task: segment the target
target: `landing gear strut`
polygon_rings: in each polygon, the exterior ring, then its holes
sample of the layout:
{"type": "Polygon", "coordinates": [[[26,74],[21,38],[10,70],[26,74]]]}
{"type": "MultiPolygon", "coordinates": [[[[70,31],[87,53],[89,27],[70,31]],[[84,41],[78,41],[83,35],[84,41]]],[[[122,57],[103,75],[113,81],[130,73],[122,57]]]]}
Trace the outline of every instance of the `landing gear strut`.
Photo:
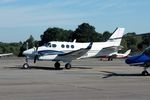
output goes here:
{"type": "Polygon", "coordinates": [[[25,60],[27,62],[23,64],[22,68],[24,69],[28,69],[29,67],[28,60],[27,56],[25,60]]]}
{"type": "Polygon", "coordinates": [[[148,69],[147,65],[145,68],[144,66],[144,71],[142,73],[143,76],[147,76],[150,75],[147,70],[148,69]]]}

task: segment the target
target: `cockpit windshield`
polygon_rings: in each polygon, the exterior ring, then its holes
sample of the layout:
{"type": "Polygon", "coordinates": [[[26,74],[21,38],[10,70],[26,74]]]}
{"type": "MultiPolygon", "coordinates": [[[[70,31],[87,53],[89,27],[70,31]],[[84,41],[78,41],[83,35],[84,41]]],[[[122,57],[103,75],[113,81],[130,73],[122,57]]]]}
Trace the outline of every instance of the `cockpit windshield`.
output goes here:
{"type": "Polygon", "coordinates": [[[146,48],[144,52],[143,53],[143,54],[148,55],[150,56],[150,47],[146,48]]]}
{"type": "Polygon", "coordinates": [[[49,47],[51,47],[51,43],[45,43],[44,46],[49,47]]]}

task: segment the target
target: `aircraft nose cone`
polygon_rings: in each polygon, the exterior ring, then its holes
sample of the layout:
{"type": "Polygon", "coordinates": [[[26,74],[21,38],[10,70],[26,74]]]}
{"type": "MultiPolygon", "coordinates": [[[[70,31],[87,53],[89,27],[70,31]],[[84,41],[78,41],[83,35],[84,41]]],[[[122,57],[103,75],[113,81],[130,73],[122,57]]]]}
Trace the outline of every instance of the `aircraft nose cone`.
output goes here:
{"type": "Polygon", "coordinates": [[[130,64],[131,62],[130,58],[127,58],[125,61],[125,63],[130,64]]]}
{"type": "Polygon", "coordinates": [[[23,55],[31,55],[34,51],[34,49],[28,49],[30,50],[25,50],[23,53],[23,55]]]}
{"type": "Polygon", "coordinates": [[[23,53],[23,55],[28,55],[28,53],[26,49],[23,53]]]}
{"type": "Polygon", "coordinates": [[[126,59],[125,61],[127,64],[131,64],[144,62],[148,60],[148,57],[142,54],[138,55],[132,56],[126,59]]]}

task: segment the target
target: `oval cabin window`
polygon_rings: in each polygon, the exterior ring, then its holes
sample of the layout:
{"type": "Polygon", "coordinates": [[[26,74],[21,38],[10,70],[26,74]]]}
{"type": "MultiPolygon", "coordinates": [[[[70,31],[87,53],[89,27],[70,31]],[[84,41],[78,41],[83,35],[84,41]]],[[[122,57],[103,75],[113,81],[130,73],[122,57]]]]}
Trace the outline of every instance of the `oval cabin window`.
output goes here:
{"type": "Polygon", "coordinates": [[[63,44],[60,46],[63,48],[66,46],[63,44]]]}

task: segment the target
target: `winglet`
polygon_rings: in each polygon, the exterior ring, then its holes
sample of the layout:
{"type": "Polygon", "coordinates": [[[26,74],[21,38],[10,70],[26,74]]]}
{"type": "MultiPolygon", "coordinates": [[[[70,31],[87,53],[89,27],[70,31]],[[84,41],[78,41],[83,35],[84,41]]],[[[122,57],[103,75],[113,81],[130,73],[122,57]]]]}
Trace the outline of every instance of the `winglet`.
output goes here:
{"type": "Polygon", "coordinates": [[[86,49],[91,49],[93,44],[93,42],[90,42],[90,43],[86,49]]]}
{"type": "Polygon", "coordinates": [[[128,50],[123,54],[128,55],[129,55],[131,51],[131,49],[128,50]]]}
{"type": "Polygon", "coordinates": [[[73,43],[77,42],[76,41],[76,39],[74,39],[73,43]]]}

